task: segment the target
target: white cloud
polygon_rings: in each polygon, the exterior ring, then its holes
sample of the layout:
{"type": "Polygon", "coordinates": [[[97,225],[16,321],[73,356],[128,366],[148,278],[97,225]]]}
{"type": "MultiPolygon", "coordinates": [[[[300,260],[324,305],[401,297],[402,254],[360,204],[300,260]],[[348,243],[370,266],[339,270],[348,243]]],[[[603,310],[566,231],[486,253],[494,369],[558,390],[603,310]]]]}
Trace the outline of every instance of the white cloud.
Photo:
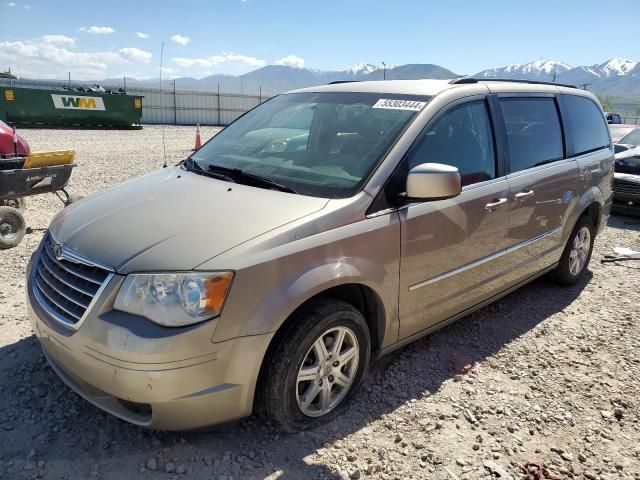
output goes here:
{"type": "Polygon", "coordinates": [[[263,67],[266,63],[264,60],[249,56],[231,53],[223,53],[218,55],[214,55],[209,57],[190,58],[180,57],[172,58],[173,62],[180,66],[187,67],[191,67],[196,66],[209,68],[224,65],[233,65],[249,67],[263,67]]]}
{"type": "Polygon", "coordinates": [[[135,34],[138,38],[145,39],[149,37],[149,35],[148,33],[140,32],[135,32],[135,34]]]}
{"type": "Polygon", "coordinates": [[[185,46],[192,41],[189,37],[177,34],[170,37],[171,42],[172,41],[180,45],[185,46]]]}
{"type": "Polygon", "coordinates": [[[132,47],[122,48],[116,51],[101,51],[91,52],[75,50],[75,42],[72,38],[61,35],[47,35],[33,40],[17,41],[0,41],[0,63],[12,64],[12,71],[21,76],[45,78],[65,77],[66,72],[72,71],[72,78],[81,79],[97,79],[102,78],[111,66],[121,64],[133,64],[148,63],[152,57],[152,53],[132,47]]]}
{"type": "Polygon", "coordinates": [[[16,5],[16,3],[12,2],[10,2],[5,5],[8,7],[15,7],[16,5]]]}
{"type": "Polygon", "coordinates": [[[64,35],[44,35],[42,38],[43,43],[55,45],[60,45],[75,46],[75,39],[64,35]]]}
{"type": "Polygon", "coordinates": [[[24,5],[24,9],[27,10],[31,10],[31,6],[29,5],[24,5]]]}
{"type": "Polygon", "coordinates": [[[97,34],[107,34],[114,33],[115,29],[109,26],[98,26],[84,27],[84,26],[80,28],[80,31],[97,34]]]}
{"type": "Polygon", "coordinates": [[[118,53],[124,58],[131,61],[145,63],[149,63],[149,62],[153,56],[150,52],[136,48],[132,47],[128,47],[126,48],[122,48],[118,50],[118,53]]]}
{"type": "Polygon", "coordinates": [[[276,65],[281,65],[293,67],[298,68],[304,68],[305,60],[302,58],[295,55],[289,55],[280,59],[275,62],[276,65]]]}

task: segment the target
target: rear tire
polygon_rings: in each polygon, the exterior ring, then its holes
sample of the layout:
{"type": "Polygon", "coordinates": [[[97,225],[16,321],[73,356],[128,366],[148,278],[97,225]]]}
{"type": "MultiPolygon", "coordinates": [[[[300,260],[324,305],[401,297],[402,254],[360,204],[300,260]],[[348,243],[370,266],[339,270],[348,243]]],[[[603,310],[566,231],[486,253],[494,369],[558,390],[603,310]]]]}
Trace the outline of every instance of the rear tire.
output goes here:
{"type": "Polygon", "coordinates": [[[589,216],[582,216],[578,221],[569,237],[559,263],[555,270],[552,273],[552,277],[556,283],[565,286],[571,286],[579,283],[584,276],[586,271],[592,254],[595,235],[595,227],[589,216]]]}
{"type": "Polygon", "coordinates": [[[26,232],[26,224],[22,213],[16,208],[5,206],[0,206],[0,249],[6,249],[16,247],[22,240],[26,232]]]}
{"type": "Polygon", "coordinates": [[[257,390],[258,410],[261,415],[271,420],[285,431],[292,432],[315,427],[332,419],[341,412],[364,380],[370,359],[371,343],[369,329],[361,313],[351,305],[341,301],[321,298],[310,301],[297,311],[274,340],[275,344],[265,360],[257,390]]]}

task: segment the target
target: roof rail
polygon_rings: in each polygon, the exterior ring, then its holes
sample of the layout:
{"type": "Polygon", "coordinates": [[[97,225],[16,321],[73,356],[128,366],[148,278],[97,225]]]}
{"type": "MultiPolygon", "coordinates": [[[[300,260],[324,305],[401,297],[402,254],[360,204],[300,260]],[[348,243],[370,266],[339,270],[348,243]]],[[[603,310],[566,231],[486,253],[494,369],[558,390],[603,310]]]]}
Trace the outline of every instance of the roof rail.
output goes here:
{"type": "Polygon", "coordinates": [[[333,81],[328,83],[328,85],[340,84],[347,83],[356,83],[360,81],[358,80],[336,80],[338,81],[333,81]]]}
{"type": "Polygon", "coordinates": [[[448,83],[453,84],[473,84],[481,82],[496,82],[519,83],[527,84],[546,85],[565,87],[572,88],[578,88],[574,85],[532,80],[514,79],[488,78],[484,78],[480,79],[472,77],[461,77],[452,80],[448,83]]]}

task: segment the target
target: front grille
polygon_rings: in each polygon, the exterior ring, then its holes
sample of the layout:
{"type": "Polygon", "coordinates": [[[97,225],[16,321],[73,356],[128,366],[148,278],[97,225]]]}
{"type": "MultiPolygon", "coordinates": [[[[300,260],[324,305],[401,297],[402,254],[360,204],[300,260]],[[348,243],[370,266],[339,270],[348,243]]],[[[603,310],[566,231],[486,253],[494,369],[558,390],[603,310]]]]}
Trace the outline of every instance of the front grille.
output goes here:
{"type": "Polygon", "coordinates": [[[613,188],[615,193],[625,194],[630,195],[640,195],[640,182],[635,182],[627,180],[622,179],[614,178],[614,183],[613,188]]]}
{"type": "Polygon", "coordinates": [[[55,250],[55,244],[48,234],[43,241],[44,245],[34,267],[33,282],[32,287],[43,307],[57,320],[69,325],[75,325],[82,319],[85,312],[101,287],[110,275],[109,271],[98,266],[77,262],[64,257],[56,257],[55,250]]]}

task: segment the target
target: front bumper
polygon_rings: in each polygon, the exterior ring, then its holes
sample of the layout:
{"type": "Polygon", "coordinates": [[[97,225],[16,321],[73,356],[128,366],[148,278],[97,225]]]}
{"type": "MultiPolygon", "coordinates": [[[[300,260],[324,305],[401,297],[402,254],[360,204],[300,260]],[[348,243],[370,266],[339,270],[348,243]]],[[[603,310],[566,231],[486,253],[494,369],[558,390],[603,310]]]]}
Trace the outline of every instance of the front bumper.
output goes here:
{"type": "Polygon", "coordinates": [[[243,337],[217,343],[212,342],[216,320],[185,328],[167,328],[156,325],[143,318],[112,310],[113,300],[124,277],[117,275],[113,276],[77,330],[68,328],[51,318],[40,305],[33,291],[30,262],[27,274],[27,307],[33,329],[52,368],[74,391],[98,407],[122,419],[135,424],[161,430],[184,430],[220,423],[251,415],[255,386],[261,364],[272,334],[243,337]]]}
{"type": "Polygon", "coordinates": [[[629,215],[640,215],[640,176],[621,173],[616,173],[614,176],[614,184],[613,188],[614,192],[613,204],[612,209],[614,213],[629,215]]]}

